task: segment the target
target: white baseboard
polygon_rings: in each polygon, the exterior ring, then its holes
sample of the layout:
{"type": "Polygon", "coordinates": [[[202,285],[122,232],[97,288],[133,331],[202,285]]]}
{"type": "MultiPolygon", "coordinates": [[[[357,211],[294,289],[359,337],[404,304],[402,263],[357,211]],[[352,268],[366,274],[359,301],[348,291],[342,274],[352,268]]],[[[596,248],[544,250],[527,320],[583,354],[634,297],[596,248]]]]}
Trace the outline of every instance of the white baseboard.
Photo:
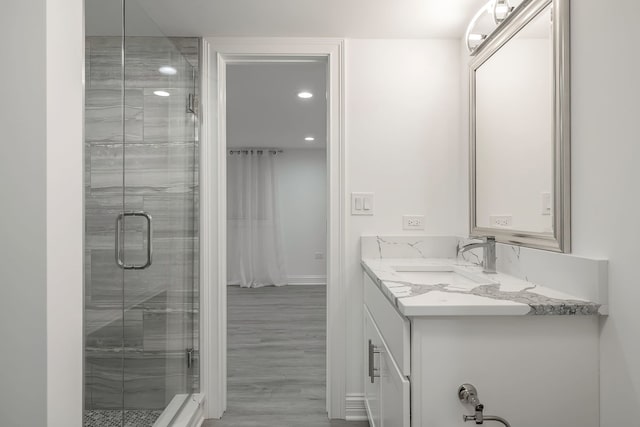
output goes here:
{"type": "Polygon", "coordinates": [[[326,285],[326,275],[293,275],[288,277],[288,285],[326,285]]]}
{"type": "Polygon", "coordinates": [[[345,419],[348,421],[364,421],[368,419],[366,410],[365,406],[364,395],[361,393],[348,393],[346,397],[345,412],[345,419]]]}

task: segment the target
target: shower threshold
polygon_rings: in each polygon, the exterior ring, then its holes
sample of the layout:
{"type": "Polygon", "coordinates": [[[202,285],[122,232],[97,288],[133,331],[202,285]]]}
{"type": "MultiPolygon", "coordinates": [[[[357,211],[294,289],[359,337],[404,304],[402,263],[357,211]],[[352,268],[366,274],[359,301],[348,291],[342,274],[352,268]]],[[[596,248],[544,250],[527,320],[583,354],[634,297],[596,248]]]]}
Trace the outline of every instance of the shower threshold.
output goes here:
{"type": "Polygon", "coordinates": [[[164,410],[142,409],[130,409],[124,410],[124,425],[123,422],[123,412],[119,410],[108,410],[98,409],[85,411],[84,416],[84,427],[197,427],[203,422],[203,413],[202,409],[203,397],[200,393],[195,394],[180,394],[175,396],[164,410]]]}

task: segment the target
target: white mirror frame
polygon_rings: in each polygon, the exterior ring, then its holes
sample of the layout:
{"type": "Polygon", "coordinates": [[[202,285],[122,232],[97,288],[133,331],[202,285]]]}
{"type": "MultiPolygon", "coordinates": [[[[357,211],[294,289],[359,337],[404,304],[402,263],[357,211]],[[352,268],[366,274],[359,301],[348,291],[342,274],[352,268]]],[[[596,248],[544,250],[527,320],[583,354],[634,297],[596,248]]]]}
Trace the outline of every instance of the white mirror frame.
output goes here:
{"type": "Polygon", "coordinates": [[[471,236],[495,236],[498,242],[560,252],[570,252],[570,224],[571,220],[570,195],[571,162],[570,147],[570,57],[569,0],[524,0],[508,18],[472,52],[473,59],[470,64],[470,226],[471,236]],[[553,91],[554,95],[553,108],[554,150],[553,163],[553,233],[532,232],[477,226],[476,197],[476,92],[475,76],[477,69],[550,4],[552,5],[553,27],[553,91]]]}

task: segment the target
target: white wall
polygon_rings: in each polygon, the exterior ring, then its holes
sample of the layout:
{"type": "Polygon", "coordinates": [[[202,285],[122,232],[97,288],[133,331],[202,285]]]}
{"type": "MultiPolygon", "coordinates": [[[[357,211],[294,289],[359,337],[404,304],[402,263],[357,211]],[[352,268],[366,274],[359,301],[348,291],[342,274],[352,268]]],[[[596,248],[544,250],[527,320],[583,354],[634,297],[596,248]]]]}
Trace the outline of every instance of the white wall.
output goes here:
{"type": "Polygon", "coordinates": [[[7,2],[0,16],[0,55],[3,59],[0,105],[0,121],[3,137],[0,147],[0,197],[3,206],[0,212],[0,283],[2,290],[0,301],[0,337],[3,349],[0,355],[0,424],[13,427],[32,426],[66,427],[81,426],[82,413],[82,132],[83,4],[81,0],[38,0],[27,2],[7,2]]]}
{"type": "Polygon", "coordinates": [[[640,83],[637,76],[640,65],[637,37],[637,20],[640,15],[640,3],[636,0],[623,0],[610,4],[596,0],[583,0],[571,2],[572,132],[572,231],[573,252],[582,255],[607,257],[610,261],[610,316],[601,322],[601,426],[606,427],[637,425],[637,410],[640,405],[640,309],[640,288],[637,269],[637,245],[640,240],[640,166],[640,142],[638,122],[640,115],[640,83]]]}
{"type": "Polygon", "coordinates": [[[84,159],[83,152],[84,100],[84,13],[82,0],[47,0],[47,74],[46,78],[47,92],[47,138],[46,143],[47,169],[47,234],[46,238],[47,264],[47,427],[73,427],[82,425],[83,389],[83,313],[84,299],[83,276],[83,250],[84,216],[83,201],[84,159]]]}
{"type": "Polygon", "coordinates": [[[279,204],[281,213],[286,269],[291,283],[326,284],[326,263],[325,259],[327,243],[326,151],[322,149],[286,149],[276,157],[277,165],[276,175],[279,193],[279,204]],[[316,252],[323,255],[322,259],[315,259],[316,252]]]}
{"type": "Polygon", "coordinates": [[[347,192],[375,192],[375,216],[348,216],[347,221],[347,251],[346,264],[348,296],[347,365],[347,393],[362,393],[364,379],[362,373],[362,271],[360,265],[359,239],[362,234],[416,234],[402,230],[402,214],[425,214],[425,234],[461,234],[465,228],[467,213],[462,208],[462,174],[466,164],[461,162],[460,125],[461,121],[460,68],[459,40],[392,40],[348,39],[346,47],[346,102],[347,192]]]}
{"type": "Polygon", "coordinates": [[[0,334],[3,349],[0,353],[0,424],[13,426],[28,425],[46,425],[46,163],[46,77],[45,12],[46,0],[36,0],[29,2],[10,2],[3,5],[3,12],[0,16],[0,55],[3,59],[0,105],[0,120],[2,131],[0,146],[0,197],[3,206],[0,210],[0,283],[2,295],[0,299],[0,334]]]}

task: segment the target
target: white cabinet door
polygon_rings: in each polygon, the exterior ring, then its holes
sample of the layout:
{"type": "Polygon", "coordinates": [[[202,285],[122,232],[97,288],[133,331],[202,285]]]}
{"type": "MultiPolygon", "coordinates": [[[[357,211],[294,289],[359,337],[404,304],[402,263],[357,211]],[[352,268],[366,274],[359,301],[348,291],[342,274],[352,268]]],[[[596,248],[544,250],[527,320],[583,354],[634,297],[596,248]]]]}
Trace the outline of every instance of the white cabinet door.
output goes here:
{"type": "Polygon", "coordinates": [[[380,381],[378,377],[380,363],[379,354],[376,354],[376,349],[381,348],[382,343],[372,318],[365,305],[364,312],[364,376],[365,380],[364,387],[364,395],[366,411],[369,419],[370,427],[381,427],[380,418],[380,381]]]}
{"type": "Polygon", "coordinates": [[[380,354],[380,402],[381,406],[380,410],[381,418],[380,427],[410,427],[410,382],[400,371],[391,354],[385,346],[380,354]]]}
{"type": "Polygon", "coordinates": [[[365,353],[365,403],[371,427],[410,427],[410,383],[400,370],[380,332],[379,328],[366,304],[364,309],[365,353]]]}

